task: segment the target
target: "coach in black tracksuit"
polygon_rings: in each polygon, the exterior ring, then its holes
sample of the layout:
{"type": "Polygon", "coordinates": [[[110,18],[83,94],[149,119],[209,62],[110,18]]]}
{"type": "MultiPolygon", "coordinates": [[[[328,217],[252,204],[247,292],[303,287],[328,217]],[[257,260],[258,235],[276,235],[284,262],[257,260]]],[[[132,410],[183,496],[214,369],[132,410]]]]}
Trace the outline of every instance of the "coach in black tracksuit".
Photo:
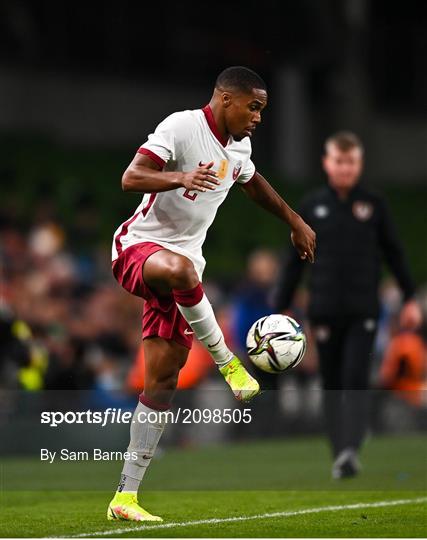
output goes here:
{"type": "MultiPolygon", "coordinates": [[[[315,230],[317,237],[316,260],[310,268],[309,285],[310,297],[308,315],[318,349],[320,371],[324,393],[326,428],[334,456],[333,477],[338,478],[356,475],[360,467],[357,455],[367,426],[368,406],[367,390],[369,385],[370,366],[379,310],[378,288],[383,256],[395,276],[402,291],[405,303],[401,313],[401,325],[414,328],[421,323],[421,311],[414,298],[415,288],[387,206],[381,197],[358,184],[363,164],[363,149],[360,141],[353,133],[341,132],[327,139],[323,164],[329,183],[306,197],[300,209],[303,219],[315,230]]],[[[290,254],[278,286],[276,311],[286,311],[291,307],[292,299],[306,265],[293,249],[290,254]]]]}

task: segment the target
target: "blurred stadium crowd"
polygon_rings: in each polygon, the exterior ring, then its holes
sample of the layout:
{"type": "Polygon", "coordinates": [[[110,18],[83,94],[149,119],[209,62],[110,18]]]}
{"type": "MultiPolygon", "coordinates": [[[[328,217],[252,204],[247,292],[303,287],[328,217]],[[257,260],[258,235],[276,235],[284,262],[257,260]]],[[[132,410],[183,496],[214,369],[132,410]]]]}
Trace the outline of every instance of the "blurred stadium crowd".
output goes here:
{"type": "MultiPolygon", "coordinates": [[[[119,406],[133,408],[136,396],[143,387],[143,353],[140,339],[142,302],[123,291],[115,282],[111,274],[109,246],[86,253],[75,250],[70,241],[71,232],[65,229],[48,203],[44,203],[35,210],[31,225],[25,227],[3,214],[0,226],[0,277],[1,283],[0,326],[0,390],[20,390],[31,394],[47,390],[91,390],[92,406],[100,408],[119,406]]],[[[384,281],[382,287],[382,311],[375,352],[373,387],[390,391],[404,408],[412,411],[427,410],[425,401],[427,382],[426,327],[418,334],[409,334],[398,328],[399,292],[392,281],[384,281]]],[[[220,283],[208,282],[206,286],[228,340],[244,358],[246,333],[255,320],[271,311],[270,305],[280,263],[280,255],[271,250],[261,249],[251,254],[247,262],[246,274],[229,292],[220,283]]],[[[310,344],[304,360],[296,370],[281,376],[258,373],[268,394],[260,403],[271,420],[272,400],[278,400],[290,427],[309,430],[317,425],[319,414],[319,389],[316,352],[306,327],[310,344]]],[[[217,373],[207,352],[196,342],[186,367],[181,371],[179,389],[194,389],[216,379],[217,373]]],[[[307,292],[301,289],[292,315],[303,322],[307,292]]],[[[408,426],[408,416],[395,410],[389,425],[396,427],[401,413],[403,425],[408,426]]],[[[424,309],[427,313],[427,291],[419,290],[424,309]]],[[[267,425],[260,422],[258,431],[267,425]]],[[[73,408],[78,409],[79,403],[73,403],[73,408]]]]}
{"type": "Polygon", "coordinates": [[[25,229],[4,217],[1,227],[1,259],[2,303],[1,308],[2,334],[2,386],[20,388],[32,391],[43,389],[72,389],[100,387],[108,389],[122,388],[128,358],[134,354],[139,335],[138,321],[140,308],[130,295],[123,294],[110,277],[108,261],[109,254],[107,249],[101,254],[95,252],[92,256],[71,252],[64,227],[55,218],[48,206],[38,208],[35,219],[30,227],[25,229]]]}

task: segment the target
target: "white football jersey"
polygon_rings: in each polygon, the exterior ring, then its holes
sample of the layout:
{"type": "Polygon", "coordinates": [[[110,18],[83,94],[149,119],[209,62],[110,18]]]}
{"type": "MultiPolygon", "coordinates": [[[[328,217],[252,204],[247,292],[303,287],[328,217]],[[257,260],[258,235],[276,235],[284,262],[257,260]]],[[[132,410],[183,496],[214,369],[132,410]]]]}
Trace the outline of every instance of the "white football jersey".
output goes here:
{"type": "Polygon", "coordinates": [[[213,170],[217,172],[220,183],[214,191],[189,191],[183,188],[144,195],[133,216],[121,225],[115,232],[111,256],[115,260],[121,252],[130,246],[143,242],[154,242],[172,251],[187,256],[193,263],[201,280],[205,262],[202,253],[202,247],[208,229],[215,217],[218,208],[235,182],[246,183],[254,176],[255,167],[251,160],[251,144],[249,136],[237,142],[231,136],[228,141],[222,140],[217,128],[211,109],[207,106],[202,109],[177,112],[171,115],[159,124],[154,133],[149,135],[147,142],[142,145],[138,152],[148,155],[166,171],[177,171],[190,172],[202,164],[214,162],[213,170]]]}

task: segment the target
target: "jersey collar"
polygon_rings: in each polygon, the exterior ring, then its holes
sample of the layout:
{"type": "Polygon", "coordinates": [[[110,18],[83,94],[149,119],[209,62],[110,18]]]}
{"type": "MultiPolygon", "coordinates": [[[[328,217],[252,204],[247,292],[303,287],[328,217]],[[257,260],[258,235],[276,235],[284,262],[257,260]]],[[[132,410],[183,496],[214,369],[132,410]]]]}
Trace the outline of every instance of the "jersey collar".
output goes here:
{"type": "MultiPolygon", "coordinates": [[[[358,196],[361,190],[360,185],[360,181],[359,181],[349,190],[348,195],[345,200],[345,201],[349,201],[353,200],[356,196],[358,196]]],[[[332,187],[329,183],[327,183],[327,187],[329,191],[335,198],[339,199],[337,190],[332,187]]]]}
{"type": "Polygon", "coordinates": [[[205,116],[207,122],[212,132],[217,139],[221,144],[224,147],[226,147],[228,143],[228,138],[226,139],[221,135],[218,129],[218,127],[214,118],[213,113],[209,105],[204,106],[202,110],[205,116]]]}

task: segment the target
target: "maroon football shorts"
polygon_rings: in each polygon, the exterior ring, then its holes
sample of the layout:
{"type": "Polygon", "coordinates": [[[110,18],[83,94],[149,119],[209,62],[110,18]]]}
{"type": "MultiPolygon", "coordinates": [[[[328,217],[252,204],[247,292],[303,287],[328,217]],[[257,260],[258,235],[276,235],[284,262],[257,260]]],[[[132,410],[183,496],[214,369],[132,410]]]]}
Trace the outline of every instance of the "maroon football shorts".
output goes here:
{"type": "Polygon", "coordinates": [[[129,247],[120,253],[117,259],[112,262],[112,268],[114,276],[120,285],[127,291],[136,296],[141,297],[145,300],[142,319],[142,339],[155,336],[174,341],[190,349],[192,345],[192,337],[191,329],[179,311],[172,295],[168,296],[160,296],[147,286],[143,278],[143,267],[147,259],[153,254],[165,248],[152,242],[144,242],[129,247]]]}

